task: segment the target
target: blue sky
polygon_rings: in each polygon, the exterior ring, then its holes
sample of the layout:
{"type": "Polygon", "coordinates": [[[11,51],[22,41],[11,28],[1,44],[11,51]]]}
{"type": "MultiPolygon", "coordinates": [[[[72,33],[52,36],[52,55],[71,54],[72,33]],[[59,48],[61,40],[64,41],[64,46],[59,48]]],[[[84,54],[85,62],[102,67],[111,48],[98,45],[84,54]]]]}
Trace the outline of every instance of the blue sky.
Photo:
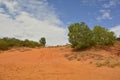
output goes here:
{"type": "Polygon", "coordinates": [[[32,40],[39,41],[40,37],[45,37],[47,41],[47,45],[62,45],[68,43],[68,35],[67,37],[68,32],[67,28],[70,24],[78,22],[86,22],[86,23],[91,29],[96,25],[100,25],[111,30],[112,32],[113,30],[118,37],[120,34],[120,10],[120,0],[0,0],[0,37],[14,37],[20,39],[28,39],[32,40]]]}
{"type": "Polygon", "coordinates": [[[107,28],[111,28],[112,27],[120,24],[120,19],[119,21],[120,15],[120,0],[68,0],[70,1],[66,0],[48,0],[49,3],[53,5],[56,11],[59,14],[60,18],[64,23],[65,24],[71,24],[71,23],[84,21],[85,22],[91,27],[96,26],[94,25],[99,25],[103,26],[107,28]]]}

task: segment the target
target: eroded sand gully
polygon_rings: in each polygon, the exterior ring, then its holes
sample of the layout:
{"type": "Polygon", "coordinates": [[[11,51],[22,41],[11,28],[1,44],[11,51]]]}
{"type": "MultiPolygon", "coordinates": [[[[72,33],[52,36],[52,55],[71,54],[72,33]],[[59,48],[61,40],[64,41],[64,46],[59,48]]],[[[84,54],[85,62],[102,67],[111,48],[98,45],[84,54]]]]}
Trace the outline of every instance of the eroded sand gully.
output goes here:
{"type": "MultiPolygon", "coordinates": [[[[111,68],[107,67],[101,67],[99,68],[94,65],[88,63],[83,61],[75,61],[77,60],[70,61],[65,58],[64,55],[67,54],[71,53],[71,48],[65,47],[54,47],[52,48],[47,48],[29,49],[24,51],[23,49],[22,51],[16,50],[11,50],[3,52],[0,53],[0,80],[120,80],[120,67],[111,68]]],[[[102,51],[100,52],[104,54],[105,51],[102,51]]]]}

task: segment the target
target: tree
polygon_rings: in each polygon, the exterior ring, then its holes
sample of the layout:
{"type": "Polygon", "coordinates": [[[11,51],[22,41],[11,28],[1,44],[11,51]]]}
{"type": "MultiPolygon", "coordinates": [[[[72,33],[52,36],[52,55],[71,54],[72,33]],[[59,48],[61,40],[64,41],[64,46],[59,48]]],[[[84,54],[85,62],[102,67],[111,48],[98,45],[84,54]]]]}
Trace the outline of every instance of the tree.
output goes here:
{"type": "Polygon", "coordinates": [[[83,49],[93,46],[104,46],[113,45],[115,42],[116,38],[113,32],[109,31],[109,30],[104,28],[100,26],[96,26],[92,29],[94,30],[90,30],[90,28],[83,22],[79,23],[77,23],[73,24],[68,27],[69,31],[68,35],[69,37],[69,42],[70,42],[72,47],[76,49],[83,49]]]}
{"type": "Polygon", "coordinates": [[[46,42],[46,41],[45,37],[42,37],[39,41],[41,46],[45,46],[46,42]]]}
{"type": "Polygon", "coordinates": [[[109,31],[109,30],[104,28],[100,26],[95,26],[93,30],[94,35],[93,36],[94,40],[97,46],[98,45],[103,45],[101,46],[109,45],[113,45],[115,41],[116,38],[113,32],[109,31]]]}
{"type": "Polygon", "coordinates": [[[73,48],[80,49],[88,48],[91,44],[92,46],[92,41],[93,43],[92,38],[92,32],[87,25],[83,22],[79,23],[77,23],[73,24],[68,27],[69,31],[68,35],[69,37],[69,41],[72,45],[73,48]]]}

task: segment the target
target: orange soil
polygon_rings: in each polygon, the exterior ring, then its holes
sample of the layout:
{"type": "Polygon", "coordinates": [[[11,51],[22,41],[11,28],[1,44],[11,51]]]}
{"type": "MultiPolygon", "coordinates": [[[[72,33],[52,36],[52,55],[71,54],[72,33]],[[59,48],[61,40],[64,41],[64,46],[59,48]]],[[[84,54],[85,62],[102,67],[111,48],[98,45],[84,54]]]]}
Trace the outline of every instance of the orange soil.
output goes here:
{"type": "MultiPolygon", "coordinates": [[[[120,80],[120,67],[111,68],[107,67],[99,67],[101,68],[94,66],[96,65],[88,64],[87,62],[83,61],[77,61],[75,60],[71,61],[67,60],[64,56],[66,54],[68,54],[72,52],[71,48],[65,47],[56,47],[50,48],[51,47],[47,48],[42,48],[26,50],[27,51],[21,50],[23,51],[17,50],[11,50],[3,52],[0,53],[0,80],[120,80]]],[[[109,54],[109,52],[103,50],[99,51],[90,50],[94,53],[109,54]]]]}

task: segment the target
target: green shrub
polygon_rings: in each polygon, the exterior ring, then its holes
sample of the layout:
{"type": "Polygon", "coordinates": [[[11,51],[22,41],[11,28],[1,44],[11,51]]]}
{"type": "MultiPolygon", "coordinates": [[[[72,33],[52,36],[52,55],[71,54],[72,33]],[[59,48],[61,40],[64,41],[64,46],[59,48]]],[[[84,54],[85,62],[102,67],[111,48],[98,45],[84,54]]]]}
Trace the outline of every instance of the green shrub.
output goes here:
{"type": "Polygon", "coordinates": [[[0,50],[8,50],[9,48],[9,47],[6,41],[2,40],[0,40],[0,50]]]}
{"type": "Polygon", "coordinates": [[[26,40],[25,40],[21,42],[21,46],[26,47],[34,48],[35,47],[39,47],[41,45],[37,42],[28,40],[27,38],[26,40]]]}
{"type": "Polygon", "coordinates": [[[92,43],[93,42],[92,39],[92,32],[87,25],[83,22],[81,23],[77,23],[73,24],[68,27],[69,31],[68,35],[69,37],[69,41],[72,45],[73,48],[78,49],[83,49],[89,47],[92,43]]]}
{"type": "Polygon", "coordinates": [[[96,45],[103,45],[101,46],[109,45],[113,45],[116,39],[116,38],[113,32],[111,32],[107,29],[104,28],[100,26],[95,26],[93,30],[93,34],[94,32],[93,37],[94,41],[96,45]]]}
{"type": "Polygon", "coordinates": [[[84,49],[85,49],[92,46],[103,46],[101,47],[105,46],[112,45],[115,43],[116,38],[113,32],[109,31],[109,30],[104,28],[100,26],[95,26],[93,30],[92,30],[83,22],[79,23],[77,23],[73,24],[68,27],[69,31],[68,35],[69,39],[69,41],[71,44],[72,48],[79,49],[77,50],[84,49]]]}
{"type": "Polygon", "coordinates": [[[44,45],[42,45],[37,42],[26,39],[27,40],[21,40],[14,38],[9,38],[5,37],[5,38],[0,39],[0,50],[5,50],[15,47],[28,47],[33,48],[42,46],[44,45]]]}

